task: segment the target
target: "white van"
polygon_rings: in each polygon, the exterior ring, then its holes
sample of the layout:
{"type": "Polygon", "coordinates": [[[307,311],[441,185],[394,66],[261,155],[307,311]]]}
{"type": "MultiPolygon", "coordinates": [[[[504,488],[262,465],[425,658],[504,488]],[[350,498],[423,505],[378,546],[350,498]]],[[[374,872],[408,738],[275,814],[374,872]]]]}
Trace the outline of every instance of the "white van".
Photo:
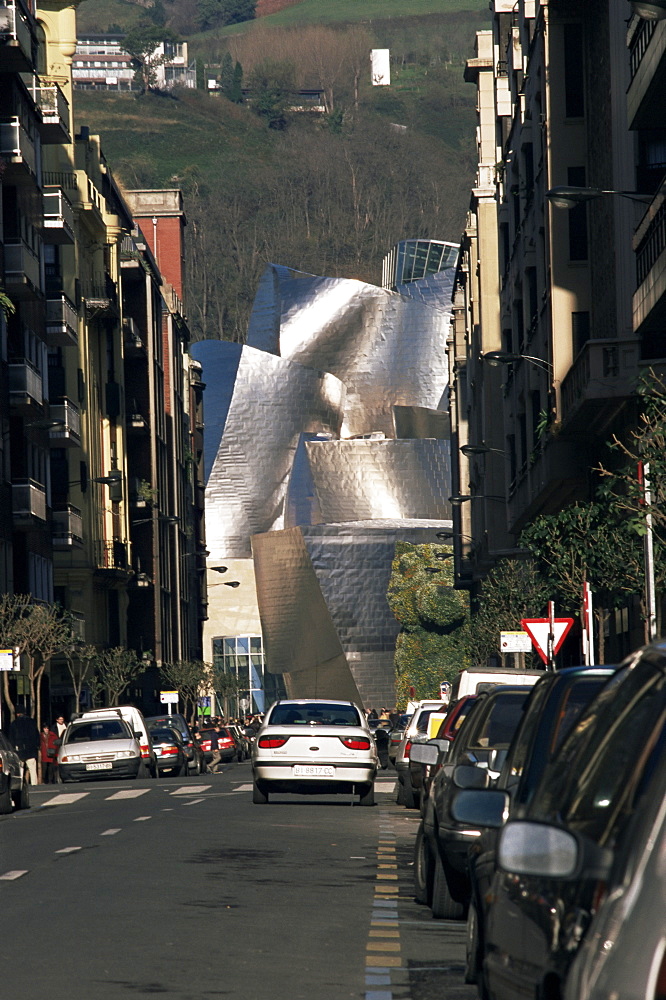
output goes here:
{"type": "Polygon", "coordinates": [[[495,668],[479,668],[466,669],[460,672],[453,683],[451,698],[451,704],[466,695],[479,693],[490,685],[518,685],[531,686],[535,684],[539,677],[543,676],[544,670],[527,670],[495,668]]]}
{"type": "Polygon", "coordinates": [[[86,720],[103,719],[111,717],[120,717],[128,724],[132,732],[138,735],[143,763],[152,777],[157,778],[159,774],[156,756],[145,720],[140,710],[133,706],[118,706],[118,707],[98,709],[86,712],[79,718],[86,720]]]}

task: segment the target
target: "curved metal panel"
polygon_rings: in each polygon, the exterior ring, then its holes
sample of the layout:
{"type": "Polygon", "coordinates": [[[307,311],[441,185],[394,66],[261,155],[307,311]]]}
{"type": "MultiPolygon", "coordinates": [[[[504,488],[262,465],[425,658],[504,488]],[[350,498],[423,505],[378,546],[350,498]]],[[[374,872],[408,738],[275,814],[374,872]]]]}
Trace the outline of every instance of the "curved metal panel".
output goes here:
{"type": "Polygon", "coordinates": [[[237,357],[236,345],[217,341],[215,347],[199,353],[206,385],[206,426],[219,407],[227,408],[223,428],[206,486],[206,540],[212,559],[250,556],[250,535],[284,527],[285,501],[295,452],[302,432],[315,433],[322,431],[338,436],[345,393],[341,383],[335,377],[245,346],[237,357]],[[223,373],[226,358],[230,358],[234,380],[232,398],[228,400],[228,376],[223,373]]]}
{"type": "Polygon", "coordinates": [[[451,507],[448,500],[450,489],[450,443],[444,440],[373,440],[309,441],[305,446],[310,465],[322,520],[327,523],[388,518],[398,519],[407,518],[451,519],[451,507]]]}
{"type": "Polygon", "coordinates": [[[355,280],[302,275],[269,264],[270,274],[262,279],[262,304],[252,316],[247,343],[278,353],[282,357],[331,372],[345,384],[347,391],[343,437],[382,431],[389,437],[394,433],[392,406],[396,404],[438,408],[445,397],[448,381],[446,342],[450,321],[450,303],[444,309],[439,299],[431,305],[418,295],[402,295],[355,280]],[[277,314],[280,318],[279,342],[275,338],[277,314]],[[277,305],[268,302],[271,294],[280,296],[277,305]]]}

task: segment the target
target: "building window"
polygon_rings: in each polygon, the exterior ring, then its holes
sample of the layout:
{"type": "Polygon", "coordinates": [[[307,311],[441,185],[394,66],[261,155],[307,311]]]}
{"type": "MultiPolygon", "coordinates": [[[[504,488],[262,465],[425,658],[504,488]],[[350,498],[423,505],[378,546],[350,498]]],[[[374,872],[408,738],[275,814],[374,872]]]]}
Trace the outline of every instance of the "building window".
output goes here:
{"type": "Polygon", "coordinates": [[[240,717],[248,713],[263,713],[274,700],[285,695],[282,676],[265,672],[265,666],[262,636],[247,636],[216,637],[212,639],[213,653],[213,664],[217,672],[230,680],[225,684],[220,684],[218,700],[227,716],[240,717]]]}
{"type": "Polygon", "coordinates": [[[572,312],[572,336],[573,354],[575,358],[590,338],[590,311],[572,312]]]}
{"type": "MultiPolygon", "coordinates": [[[[569,260],[574,261],[588,261],[588,242],[587,205],[583,203],[568,210],[569,232],[569,260]]],[[[584,167],[569,167],[567,184],[571,186],[586,187],[586,172],[584,167]]]]}
{"type": "Polygon", "coordinates": [[[582,24],[570,23],[564,25],[564,73],[565,95],[565,113],[567,118],[583,117],[585,112],[584,81],[583,36],[582,24]]]}

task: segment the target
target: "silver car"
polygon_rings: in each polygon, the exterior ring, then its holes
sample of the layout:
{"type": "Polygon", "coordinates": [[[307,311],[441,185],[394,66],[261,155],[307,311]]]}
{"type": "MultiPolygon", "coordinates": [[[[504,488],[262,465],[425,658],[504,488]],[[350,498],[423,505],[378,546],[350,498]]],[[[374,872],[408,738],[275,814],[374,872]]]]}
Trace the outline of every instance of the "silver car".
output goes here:
{"type": "Polygon", "coordinates": [[[378,765],[376,746],[363,712],[351,702],[319,699],[279,700],[268,711],[252,747],[253,789],[253,802],[257,804],[267,803],[270,792],[283,792],[303,794],[355,793],[360,795],[360,805],[374,806],[374,782],[378,765]]]}
{"type": "Polygon", "coordinates": [[[59,774],[63,782],[109,777],[114,778],[122,777],[137,778],[143,770],[142,765],[141,746],[137,737],[121,717],[104,718],[82,718],[71,723],[65,732],[58,756],[59,774]]]}

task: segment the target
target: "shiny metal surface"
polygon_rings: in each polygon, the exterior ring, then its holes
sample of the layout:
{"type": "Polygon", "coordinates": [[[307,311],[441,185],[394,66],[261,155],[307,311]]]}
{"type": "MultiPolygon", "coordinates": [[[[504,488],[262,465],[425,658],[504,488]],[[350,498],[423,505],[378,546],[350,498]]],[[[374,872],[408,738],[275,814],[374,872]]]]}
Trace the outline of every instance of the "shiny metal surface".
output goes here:
{"type": "Polygon", "coordinates": [[[447,440],[370,440],[310,441],[305,444],[321,520],[326,523],[387,518],[415,518],[448,519],[452,516],[446,486],[450,481],[450,444],[447,440]]]}
{"type": "MultiPolygon", "coordinates": [[[[395,703],[393,648],[399,627],[388,608],[386,594],[396,538],[419,542],[433,541],[437,530],[451,526],[450,444],[446,394],[448,378],[445,346],[450,317],[449,273],[411,283],[403,295],[357,281],[319,277],[270,264],[261,279],[250,323],[248,346],[212,341],[193,344],[191,353],[202,365],[205,384],[206,532],[210,563],[254,555],[257,599],[268,671],[282,674],[290,696],[348,698],[379,707],[395,703]]],[[[220,619],[207,622],[206,635],[221,635],[227,618],[214,604],[232,602],[221,583],[209,610],[220,619]]]]}
{"type": "Polygon", "coordinates": [[[250,556],[250,535],[284,527],[284,511],[294,457],[302,432],[313,433],[326,431],[337,436],[341,425],[345,388],[335,377],[248,347],[221,341],[205,341],[192,345],[192,354],[202,365],[206,391],[205,402],[206,536],[210,559],[250,556]]]}
{"type": "Polygon", "coordinates": [[[249,325],[248,344],[307,366],[330,372],[343,382],[347,390],[342,437],[382,431],[388,436],[394,436],[393,405],[414,405],[435,408],[446,404],[448,377],[446,341],[450,319],[450,303],[443,309],[441,298],[424,297],[418,290],[419,281],[409,286],[409,294],[400,294],[355,280],[313,276],[269,264],[261,280],[249,325]]]}
{"type": "Polygon", "coordinates": [[[306,526],[253,537],[252,543],[267,670],[283,674],[288,692],[293,697],[336,697],[355,698],[367,706],[393,705],[395,698],[394,651],[399,625],[389,610],[386,595],[397,538],[418,544],[434,540],[436,532],[452,522],[401,519],[381,520],[306,526]]]}

